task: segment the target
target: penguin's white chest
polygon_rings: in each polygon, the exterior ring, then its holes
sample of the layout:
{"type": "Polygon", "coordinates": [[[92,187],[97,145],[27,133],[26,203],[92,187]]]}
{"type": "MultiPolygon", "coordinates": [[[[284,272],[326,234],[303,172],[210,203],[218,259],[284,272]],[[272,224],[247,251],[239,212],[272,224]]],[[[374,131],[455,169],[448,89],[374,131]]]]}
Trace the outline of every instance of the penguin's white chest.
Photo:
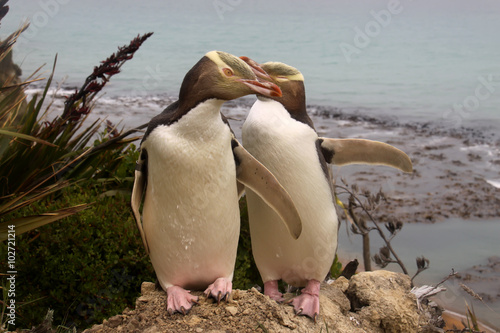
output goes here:
{"type": "Polygon", "coordinates": [[[239,212],[234,159],[231,148],[231,134],[229,129],[222,121],[218,112],[203,104],[185,114],[178,122],[167,126],[159,126],[152,131],[142,146],[148,153],[148,178],[143,213],[143,223],[150,250],[150,257],[160,282],[164,288],[175,285],[190,289],[204,288],[219,277],[232,278],[239,231],[239,212]]]}
{"type": "Polygon", "coordinates": [[[273,101],[259,101],[254,104],[243,126],[242,134],[244,147],[271,171],[291,196],[302,220],[302,233],[298,240],[293,240],[283,226],[278,215],[263,202],[256,194],[247,189],[247,195],[253,251],[258,268],[264,281],[284,279],[289,284],[304,285],[307,280],[316,279],[320,281],[326,276],[334,257],[337,245],[337,236],[338,222],[331,191],[331,186],[321,166],[316,145],[317,133],[307,125],[293,119],[280,103],[273,101]]]}

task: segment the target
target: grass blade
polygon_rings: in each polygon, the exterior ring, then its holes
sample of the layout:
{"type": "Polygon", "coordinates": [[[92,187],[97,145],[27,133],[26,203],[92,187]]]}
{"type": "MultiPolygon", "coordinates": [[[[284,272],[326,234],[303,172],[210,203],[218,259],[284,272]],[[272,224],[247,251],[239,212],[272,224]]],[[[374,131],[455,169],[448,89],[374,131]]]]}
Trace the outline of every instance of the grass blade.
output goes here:
{"type": "Polygon", "coordinates": [[[47,141],[34,137],[29,135],[16,132],[8,131],[9,130],[0,129],[0,135],[4,135],[16,138],[23,139],[43,144],[54,147],[58,147],[57,146],[47,141]]]}
{"type": "Polygon", "coordinates": [[[21,234],[61,219],[75,214],[89,207],[91,204],[83,204],[75,206],[48,213],[14,219],[9,221],[1,222],[0,225],[0,241],[6,240],[8,236],[8,226],[13,225],[15,226],[16,234],[21,234]]]}

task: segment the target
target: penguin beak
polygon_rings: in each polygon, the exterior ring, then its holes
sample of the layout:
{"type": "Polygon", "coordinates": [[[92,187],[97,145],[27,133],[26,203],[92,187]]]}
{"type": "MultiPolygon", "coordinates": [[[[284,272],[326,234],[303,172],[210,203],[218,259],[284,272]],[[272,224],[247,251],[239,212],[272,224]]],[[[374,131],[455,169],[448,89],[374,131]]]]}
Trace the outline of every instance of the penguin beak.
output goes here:
{"type": "Polygon", "coordinates": [[[251,68],[255,75],[259,78],[261,78],[265,80],[272,80],[272,78],[262,69],[258,63],[251,59],[245,56],[241,56],[240,59],[241,59],[247,63],[251,68]]]}
{"type": "Polygon", "coordinates": [[[282,97],[282,92],[280,88],[275,84],[271,82],[272,78],[262,69],[258,63],[251,59],[245,56],[239,57],[248,64],[251,68],[254,73],[257,77],[257,80],[250,80],[240,79],[239,81],[243,83],[249,87],[258,94],[263,95],[269,97],[282,97]]]}
{"type": "Polygon", "coordinates": [[[237,81],[241,82],[247,86],[253,91],[257,94],[262,95],[268,97],[282,97],[282,92],[280,88],[275,84],[271,82],[266,81],[266,82],[257,81],[255,80],[241,79],[237,79],[237,81]]]}

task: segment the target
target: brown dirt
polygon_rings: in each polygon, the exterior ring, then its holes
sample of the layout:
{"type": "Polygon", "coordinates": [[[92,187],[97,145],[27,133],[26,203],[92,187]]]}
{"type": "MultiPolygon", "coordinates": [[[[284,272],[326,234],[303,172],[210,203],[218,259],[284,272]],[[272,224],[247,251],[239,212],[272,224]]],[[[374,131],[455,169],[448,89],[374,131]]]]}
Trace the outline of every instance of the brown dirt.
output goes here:
{"type": "MultiPolygon", "coordinates": [[[[200,304],[194,306],[187,315],[175,314],[170,316],[166,311],[166,294],[160,290],[156,290],[153,283],[143,283],[142,296],[138,298],[134,310],[126,309],[123,314],[112,317],[88,330],[83,333],[140,332],[146,333],[165,332],[207,332],[211,333],[248,332],[366,332],[397,332],[406,325],[412,325],[411,332],[433,332],[429,313],[419,312],[416,305],[415,296],[409,292],[410,284],[408,277],[401,274],[385,271],[358,274],[349,281],[342,277],[330,285],[322,284],[320,299],[321,307],[319,319],[316,323],[309,318],[295,315],[292,306],[277,303],[254,289],[246,291],[234,290],[231,299],[218,305],[211,299],[205,298],[201,292],[192,292],[200,297],[200,304]],[[351,309],[356,303],[360,308],[351,309]],[[374,288],[375,284],[381,288],[374,288]]],[[[433,323],[441,322],[439,317],[441,313],[439,309],[433,309],[433,323]]],[[[286,298],[294,296],[287,293],[286,298]]]]}

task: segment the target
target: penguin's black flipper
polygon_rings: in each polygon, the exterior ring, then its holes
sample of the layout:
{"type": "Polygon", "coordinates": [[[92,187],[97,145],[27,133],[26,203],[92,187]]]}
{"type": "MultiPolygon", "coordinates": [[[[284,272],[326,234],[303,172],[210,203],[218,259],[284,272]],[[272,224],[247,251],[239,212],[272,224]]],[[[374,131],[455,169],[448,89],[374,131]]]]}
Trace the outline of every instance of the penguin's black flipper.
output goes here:
{"type": "Polygon", "coordinates": [[[131,200],[131,205],[137,225],[141,235],[146,252],[149,254],[149,249],[145,233],[144,232],[142,224],[142,220],[140,212],[140,206],[147,187],[147,151],[143,150],[136,164],[134,185],[133,186],[131,200]]]}
{"type": "Polygon", "coordinates": [[[377,141],[362,139],[333,139],[320,137],[319,139],[323,155],[328,163],[340,166],[350,164],[366,164],[383,165],[393,167],[405,172],[410,173],[413,171],[411,159],[402,151],[391,145],[377,141]]]}
{"type": "Polygon", "coordinates": [[[233,153],[236,164],[236,177],[239,182],[252,190],[260,196],[281,218],[293,238],[296,239],[300,236],[302,229],[302,225],[300,216],[294,204],[292,199],[288,193],[282,186],[272,173],[246,150],[242,146],[233,136],[232,145],[233,153]]]}

